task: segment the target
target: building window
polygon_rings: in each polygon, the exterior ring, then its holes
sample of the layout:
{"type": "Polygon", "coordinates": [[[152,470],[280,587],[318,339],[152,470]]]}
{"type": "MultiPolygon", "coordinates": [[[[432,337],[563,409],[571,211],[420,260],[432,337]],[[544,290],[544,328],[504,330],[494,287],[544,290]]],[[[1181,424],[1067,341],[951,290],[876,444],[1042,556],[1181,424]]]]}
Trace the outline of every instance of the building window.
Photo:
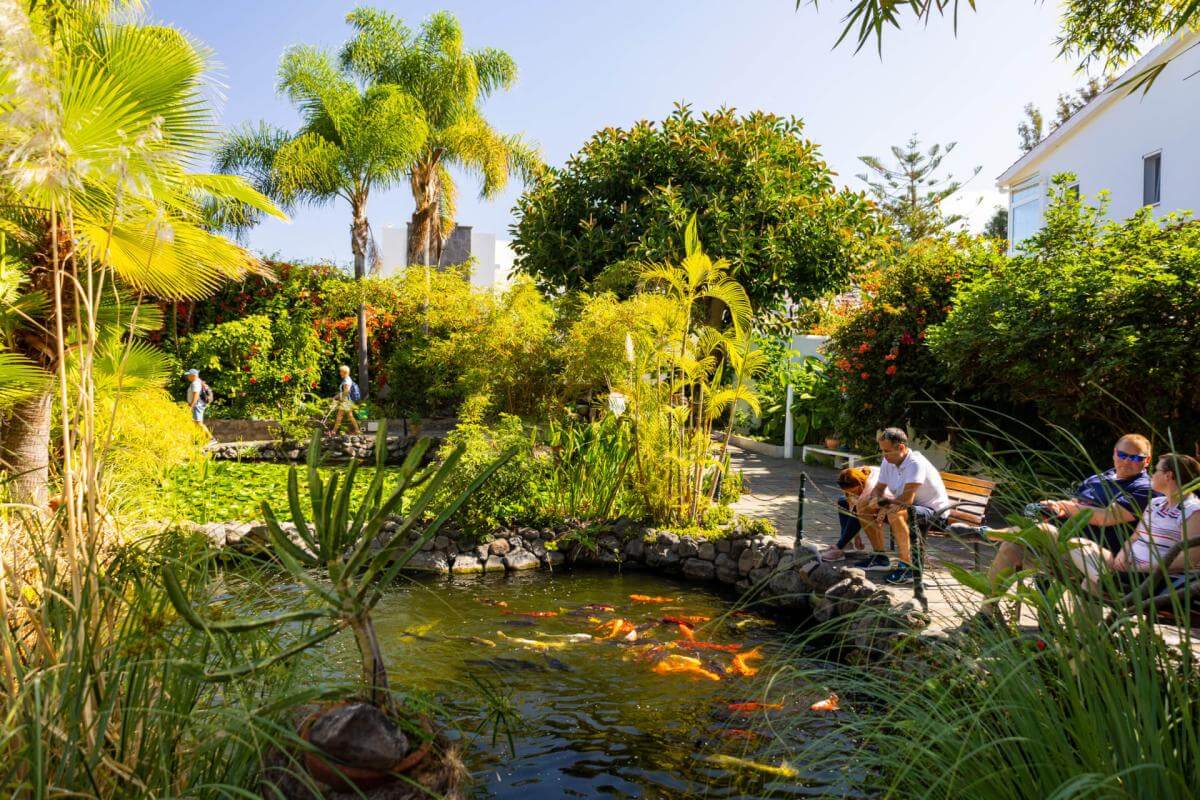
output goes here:
{"type": "Polygon", "coordinates": [[[1143,157],[1143,205],[1157,205],[1161,198],[1161,152],[1143,157]]]}
{"type": "Polygon", "coordinates": [[[1036,181],[1012,190],[1010,198],[1010,219],[1009,223],[1010,241],[1011,246],[1015,247],[1038,230],[1041,223],[1041,210],[1042,190],[1036,181]]]}

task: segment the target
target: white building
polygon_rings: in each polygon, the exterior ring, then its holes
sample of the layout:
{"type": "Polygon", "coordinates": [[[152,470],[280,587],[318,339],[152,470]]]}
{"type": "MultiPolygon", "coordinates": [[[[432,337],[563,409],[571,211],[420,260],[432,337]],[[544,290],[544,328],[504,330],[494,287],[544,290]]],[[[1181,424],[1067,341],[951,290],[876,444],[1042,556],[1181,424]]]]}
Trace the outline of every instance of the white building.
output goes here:
{"type": "MultiPolygon", "coordinates": [[[[461,263],[469,255],[475,258],[470,279],[476,287],[503,290],[509,285],[514,268],[515,258],[510,242],[496,239],[495,234],[476,232],[469,226],[458,226],[443,254],[443,264],[461,263]]],[[[405,268],[407,257],[407,225],[399,226],[386,225],[382,230],[378,242],[381,264],[379,273],[382,277],[392,275],[405,268]]]]}
{"type": "Polygon", "coordinates": [[[1150,51],[1109,87],[1012,165],[997,181],[999,188],[1008,195],[1010,249],[1038,230],[1042,225],[1050,179],[1061,172],[1075,173],[1079,192],[1092,198],[1102,189],[1110,192],[1109,216],[1123,220],[1147,204],[1160,213],[1181,210],[1200,210],[1200,33],[1188,31],[1171,38],[1150,51]],[[1119,86],[1124,80],[1169,61],[1147,92],[1119,86]]]}

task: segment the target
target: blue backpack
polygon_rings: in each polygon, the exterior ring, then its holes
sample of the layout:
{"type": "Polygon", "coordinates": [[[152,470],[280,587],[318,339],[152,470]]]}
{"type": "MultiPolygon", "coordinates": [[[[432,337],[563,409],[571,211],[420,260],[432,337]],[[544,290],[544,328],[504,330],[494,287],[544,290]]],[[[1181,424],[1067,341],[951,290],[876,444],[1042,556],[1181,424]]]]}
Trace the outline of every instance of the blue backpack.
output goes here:
{"type": "Polygon", "coordinates": [[[351,401],[356,403],[361,401],[362,397],[361,391],[357,383],[351,380],[351,385],[349,393],[350,399],[351,401]]]}

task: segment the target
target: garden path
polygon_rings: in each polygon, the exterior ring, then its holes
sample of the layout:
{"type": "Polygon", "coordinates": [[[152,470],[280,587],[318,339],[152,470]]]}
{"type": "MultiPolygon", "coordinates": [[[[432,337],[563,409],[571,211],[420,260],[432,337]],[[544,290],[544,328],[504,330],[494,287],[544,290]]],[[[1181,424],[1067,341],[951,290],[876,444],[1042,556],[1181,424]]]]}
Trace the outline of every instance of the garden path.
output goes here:
{"type": "MultiPolygon", "coordinates": [[[[745,481],[745,491],[733,507],[736,513],[771,519],[778,529],[778,538],[788,544],[794,543],[798,508],[797,493],[801,472],[808,474],[804,521],[804,537],[823,546],[835,545],[838,535],[836,499],[842,495],[835,482],[837,471],[827,467],[771,457],[731,447],[731,465],[742,471],[745,481]]],[[[933,630],[957,627],[964,618],[977,610],[980,596],[954,580],[944,565],[950,563],[970,568],[972,564],[972,553],[968,547],[946,537],[930,537],[928,541],[927,567],[925,582],[933,630]]],[[[882,585],[883,570],[867,573],[871,579],[882,585]]],[[[901,586],[895,590],[901,598],[906,598],[912,589],[901,586]]],[[[985,565],[991,553],[986,547],[980,555],[985,565]]]]}

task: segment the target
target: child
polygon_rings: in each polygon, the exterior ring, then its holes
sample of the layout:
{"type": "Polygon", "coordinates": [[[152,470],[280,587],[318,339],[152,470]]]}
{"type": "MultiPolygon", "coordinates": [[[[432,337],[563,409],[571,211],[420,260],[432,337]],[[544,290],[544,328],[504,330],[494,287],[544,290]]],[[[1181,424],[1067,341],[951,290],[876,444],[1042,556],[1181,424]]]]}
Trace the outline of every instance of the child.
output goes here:
{"type": "MultiPolygon", "coordinates": [[[[844,495],[837,502],[839,512],[838,517],[841,534],[836,545],[822,552],[821,557],[823,561],[832,562],[844,559],[846,545],[853,540],[854,548],[862,550],[861,525],[857,515],[861,498],[870,494],[877,482],[879,471],[878,467],[864,467],[845,468],[837,475],[837,482],[844,495]]],[[[877,552],[867,563],[867,567],[876,566],[885,566],[890,563],[886,555],[877,552]]]]}

